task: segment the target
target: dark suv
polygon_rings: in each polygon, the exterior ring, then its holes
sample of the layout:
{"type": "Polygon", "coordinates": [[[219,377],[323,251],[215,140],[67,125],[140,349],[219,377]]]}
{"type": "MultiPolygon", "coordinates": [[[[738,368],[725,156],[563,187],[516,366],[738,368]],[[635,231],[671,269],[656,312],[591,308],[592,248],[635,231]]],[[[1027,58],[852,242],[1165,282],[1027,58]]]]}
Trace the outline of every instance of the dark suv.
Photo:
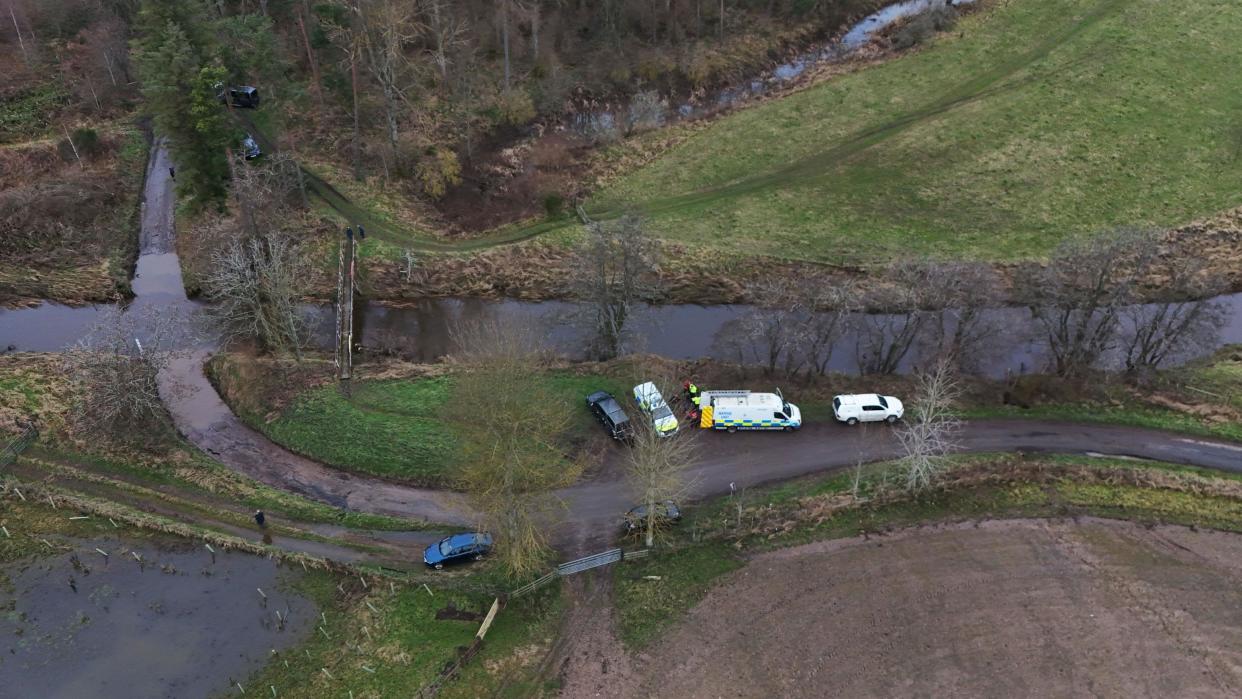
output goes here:
{"type": "Polygon", "coordinates": [[[589,395],[586,399],[587,406],[605,428],[613,439],[620,441],[628,440],[632,435],[632,425],[628,417],[615,397],[603,390],[589,395]]]}
{"type": "Polygon", "coordinates": [[[259,91],[253,86],[231,86],[226,89],[221,85],[217,83],[217,97],[221,103],[230,103],[235,108],[241,108],[258,109],[260,102],[259,91]]]}
{"type": "MultiPolygon", "coordinates": [[[[655,516],[658,526],[679,522],[682,517],[680,510],[676,503],[670,499],[654,503],[655,516]]],[[[646,504],[634,507],[623,516],[622,527],[628,533],[642,530],[646,527],[647,511],[646,504]]]]}

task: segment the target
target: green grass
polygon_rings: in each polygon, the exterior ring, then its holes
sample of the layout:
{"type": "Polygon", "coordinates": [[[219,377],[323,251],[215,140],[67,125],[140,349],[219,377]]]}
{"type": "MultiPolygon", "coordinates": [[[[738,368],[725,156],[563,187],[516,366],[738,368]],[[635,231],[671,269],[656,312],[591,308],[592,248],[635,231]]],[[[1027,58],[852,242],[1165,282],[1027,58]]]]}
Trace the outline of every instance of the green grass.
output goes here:
{"type": "MultiPolygon", "coordinates": [[[[1242,420],[1213,419],[1168,407],[1146,403],[1136,396],[1133,389],[1118,379],[1103,379],[1087,387],[1089,400],[1074,400],[1075,396],[1034,403],[1029,409],[994,405],[970,408],[964,411],[965,416],[978,418],[997,417],[1062,420],[1076,422],[1117,424],[1172,431],[1242,442],[1242,420]]],[[[1230,411],[1242,411],[1242,362],[1235,359],[1242,347],[1226,345],[1214,355],[1177,368],[1165,370],[1152,382],[1154,392],[1191,405],[1202,405],[1220,409],[1218,416],[1228,416],[1230,411]]]]}
{"type": "MultiPolygon", "coordinates": [[[[433,594],[420,585],[397,588],[395,593],[384,587],[360,590],[357,580],[315,571],[298,582],[296,590],[310,598],[322,611],[327,624],[318,622],[306,642],[276,657],[245,684],[247,691],[269,695],[273,685],[281,697],[296,697],[355,696],[409,697],[434,679],[443,666],[456,657],[457,648],[470,644],[479,626],[479,621],[435,620],[436,612],[450,604],[464,610],[486,612],[493,599],[493,595],[432,587],[433,594]],[[342,596],[338,584],[343,585],[350,595],[342,596]]],[[[555,586],[529,598],[515,601],[498,615],[482,652],[440,696],[451,697],[476,697],[495,690],[511,679],[518,688],[532,681],[532,669],[525,664],[508,664],[504,660],[524,646],[549,640],[560,614],[560,600],[555,586]],[[498,661],[510,674],[493,674],[484,663],[498,661]]]]}
{"type": "MultiPolygon", "coordinates": [[[[645,648],[680,621],[724,575],[744,566],[747,553],[922,524],[983,518],[1083,515],[1208,527],[1226,531],[1242,532],[1242,499],[1197,491],[1194,485],[1181,490],[1122,482],[1079,482],[1067,473],[1043,483],[1025,482],[1019,469],[1010,480],[936,492],[885,504],[855,506],[823,517],[808,500],[848,492],[853,482],[851,473],[815,476],[741,494],[744,512],[739,530],[735,498],[720,498],[692,507],[669,545],[649,558],[614,568],[617,621],[621,638],[630,648],[645,648]],[[751,529],[756,516],[783,523],[774,529],[751,529]]],[[[1103,469],[1165,472],[1194,479],[1238,482],[1239,476],[1176,465],[1117,459],[1088,459],[1078,456],[1049,456],[1038,459],[1045,466],[1072,468],[1083,466],[1103,469]]],[[[873,493],[890,466],[878,463],[865,468],[861,493],[873,493]]],[[[964,467],[1006,457],[986,454],[957,457],[955,463],[964,467]]]]}
{"type": "Polygon", "coordinates": [[[985,418],[994,417],[1068,421],[1082,423],[1114,424],[1171,431],[1242,442],[1242,424],[1227,422],[1207,422],[1193,415],[1169,409],[1125,403],[1120,406],[1112,406],[1074,403],[1037,405],[1027,409],[1010,406],[998,406],[965,410],[962,415],[969,418],[985,418]]]}
{"type": "Polygon", "coordinates": [[[0,143],[6,143],[40,135],[48,131],[52,125],[52,119],[60,108],[68,102],[70,95],[60,81],[53,79],[21,91],[0,102],[0,143]]]}
{"type": "Polygon", "coordinates": [[[718,577],[741,567],[744,563],[734,550],[722,541],[694,546],[671,554],[654,556],[620,565],[614,570],[619,635],[624,643],[631,648],[641,648],[651,643],[676,620],[680,618],[704,596],[718,577]]]}
{"type": "Polygon", "coordinates": [[[1001,0],[961,21],[957,30],[936,39],[931,47],[724,118],[651,164],[598,193],[588,208],[605,215],[630,202],[643,206],[662,237],[735,251],[843,262],[876,262],[901,254],[931,253],[986,259],[1038,257],[1067,235],[1122,224],[1172,225],[1239,204],[1242,185],[1242,70],[1241,15],[1230,0],[1001,0]]]}
{"type": "MultiPolygon", "coordinates": [[[[361,381],[354,384],[352,398],[345,398],[334,385],[314,388],[295,399],[274,421],[264,422],[250,415],[251,422],[274,441],[309,457],[343,469],[431,485],[451,484],[462,444],[457,429],[440,415],[452,392],[452,378],[445,377],[410,380],[361,381]]],[[[611,378],[552,372],[532,377],[533,381],[544,382],[573,414],[572,426],[564,440],[569,448],[587,437],[595,426],[591,414],[582,407],[583,397],[596,390],[608,390],[620,395],[620,384],[611,378]]]]}

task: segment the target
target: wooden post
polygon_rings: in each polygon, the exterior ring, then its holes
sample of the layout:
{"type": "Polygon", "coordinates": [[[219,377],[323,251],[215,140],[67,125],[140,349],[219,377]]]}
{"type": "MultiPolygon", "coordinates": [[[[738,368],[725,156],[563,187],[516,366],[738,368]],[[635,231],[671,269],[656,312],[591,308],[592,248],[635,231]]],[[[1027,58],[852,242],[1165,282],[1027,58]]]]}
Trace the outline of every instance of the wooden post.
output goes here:
{"type": "Polygon", "coordinates": [[[500,604],[500,599],[497,597],[494,601],[479,630],[475,637],[481,640],[484,638],[499,610],[500,604]]]}

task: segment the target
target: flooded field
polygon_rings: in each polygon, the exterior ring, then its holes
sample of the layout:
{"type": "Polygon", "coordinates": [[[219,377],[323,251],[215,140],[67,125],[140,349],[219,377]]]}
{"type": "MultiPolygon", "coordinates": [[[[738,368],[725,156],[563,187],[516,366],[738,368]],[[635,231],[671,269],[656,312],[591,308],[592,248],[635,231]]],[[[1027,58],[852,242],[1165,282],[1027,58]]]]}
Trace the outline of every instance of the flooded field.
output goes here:
{"type": "Polygon", "coordinates": [[[239,692],[236,685],[265,664],[274,653],[294,645],[312,631],[317,611],[310,602],[288,591],[302,571],[285,568],[273,560],[240,553],[211,552],[199,545],[165,548],[146,543],[134,549],[117,540],[70,540],[73,551],[3,568],[11,584],[0,586],[0,638],[0,695],[8,697],[127,699],[165,698],[194,699],[239,692]]]}

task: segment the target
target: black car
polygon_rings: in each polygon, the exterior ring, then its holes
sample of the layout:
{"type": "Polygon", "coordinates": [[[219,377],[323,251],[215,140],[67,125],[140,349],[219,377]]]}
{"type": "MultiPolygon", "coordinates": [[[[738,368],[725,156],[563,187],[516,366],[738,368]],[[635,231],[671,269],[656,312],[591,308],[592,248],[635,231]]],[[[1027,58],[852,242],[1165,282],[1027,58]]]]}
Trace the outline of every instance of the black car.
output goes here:
{"type": "Polygon", "coordinates": [[[221,103],[230,103],[235,108],[242,108],[255,109],[259,107],[260,101],[259,92],[256,87],[248,86],[231,86],[226,90],[221,86],[217,85],[217,97],[221,103]]]}
{"type": "Polygon", "coordinates": [[[493,543],[492,537],[486,533],[460,533],[445,538],[425,549],[423,560],[426,565],[439,570],[448,564],[475,560],[480,560],[491,551],[493,543]]]}
{"type": "MultiPolygon", "coordinates": [[[[679,508],[673,500],[666,500],[661,502],[657,502],[654,506],[657,525],[673,523],[680,521],[682,516],[679,508]]],[[[641,530],[645,527],[647,518],[647,507],[645,504],[634,507],[624,515],[622,526],[627,533],[641,530]]]]}
{"type": "Polygon", "coordinates": [[[621,441],[629,439],[632,435],[633,426],[620,404],[610,393],[600,391],[589,395],[586,399],[587,406],[605,428],[613,439],[621,441]]]}

